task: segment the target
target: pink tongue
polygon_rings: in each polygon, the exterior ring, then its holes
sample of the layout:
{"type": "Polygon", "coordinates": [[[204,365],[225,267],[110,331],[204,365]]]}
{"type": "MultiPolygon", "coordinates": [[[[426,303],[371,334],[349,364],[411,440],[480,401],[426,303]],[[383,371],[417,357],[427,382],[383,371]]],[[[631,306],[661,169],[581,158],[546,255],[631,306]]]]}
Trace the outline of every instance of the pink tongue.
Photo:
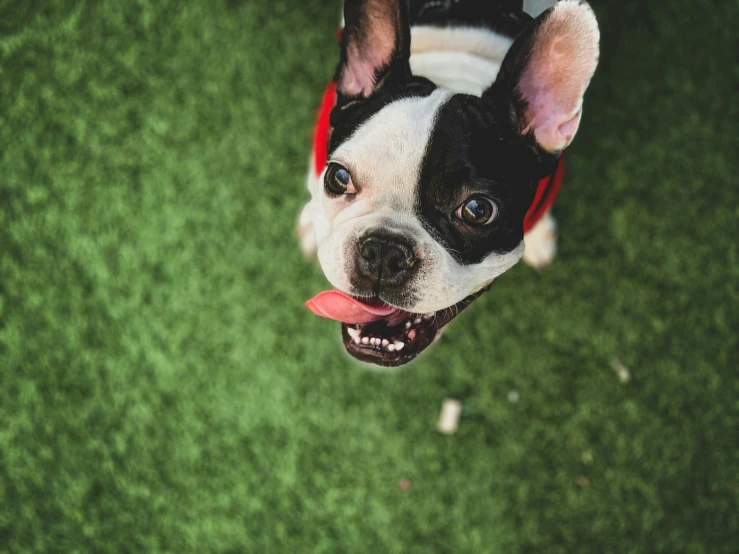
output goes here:
{"type": "Polygon", "coordinates": [[[385,304],[373,305],[364,303],[338,290],[333,290],[320,293],[312,299],[306,302],[306,307],[317,315],[323,317],[336,320],[350,324],[364,324],[383,319],[389,319],[393,315],[403,311],[385,304]]]}

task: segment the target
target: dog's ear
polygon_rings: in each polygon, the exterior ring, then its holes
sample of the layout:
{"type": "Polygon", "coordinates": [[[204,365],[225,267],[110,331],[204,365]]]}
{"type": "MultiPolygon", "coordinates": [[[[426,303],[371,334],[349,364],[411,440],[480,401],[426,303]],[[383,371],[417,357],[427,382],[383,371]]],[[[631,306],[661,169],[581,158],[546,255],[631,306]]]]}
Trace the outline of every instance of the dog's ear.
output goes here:
{"type": "Polygon", "coordinates": [[[410,54],[410,30],[408,19],[406,0],[344,0],[344,14],[345,24],[342,35],[342,54],[337,76],[337,88],[339,93],[347,97],[370,96],[387,78],[400,78],[410,74],[409,58],[410,54]]]}
{"type": "Polygon", "coordinates": [[[559,152],[570,144],[577,130],[581,116],[583,96],[596,68],[599,54],[599,30],[594,13],[585,0],[562,0],[536,18],[515,40],[505,57],[495,83],[484,95],[503,107],[516,131],[525,135],[533,133],[537,143],[547,152],[559,152]]]}

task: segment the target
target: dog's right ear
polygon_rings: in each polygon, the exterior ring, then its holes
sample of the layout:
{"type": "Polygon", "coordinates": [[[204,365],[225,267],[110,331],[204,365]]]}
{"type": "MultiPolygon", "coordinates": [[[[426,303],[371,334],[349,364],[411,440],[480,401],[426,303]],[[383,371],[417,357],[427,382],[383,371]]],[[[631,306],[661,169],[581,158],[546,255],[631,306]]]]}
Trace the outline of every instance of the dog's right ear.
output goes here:
{"type": "Polygon", "coordinates": [[[343,30],[341,60],[337,75],[337,89],[340,95],[347,97],[368,97],[389,79],[398,79],[410,75],[410,29],[408,18],[406,0],[345,0],[344,5],[345,26],[343,30]]]}

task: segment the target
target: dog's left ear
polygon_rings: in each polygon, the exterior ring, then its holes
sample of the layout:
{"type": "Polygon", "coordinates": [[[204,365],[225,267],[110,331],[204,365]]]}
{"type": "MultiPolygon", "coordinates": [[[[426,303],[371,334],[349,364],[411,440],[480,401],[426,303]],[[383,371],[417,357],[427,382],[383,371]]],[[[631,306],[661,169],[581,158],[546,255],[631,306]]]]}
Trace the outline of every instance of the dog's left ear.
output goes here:
{"type": "Polygon", "coordinates": [[[562,0],[534,20],[514,42],[505,57],[495,83],[482,95],[503,106],[515,130],[525,135],[532,132],[537,142],[546,152],[559,152],[570,144],[579,126],[583,97],[596,68],[599,54],[599,30],[594,13],[585,0],[562,0]]]}
{"type": "Polygon", "coordinates": [[[408,19],[406,0],[344,0],[344,14],[345,24],[342,35],[342,47],[341,60],[337,75],[337,91],[346,97],[369,96],[388,78],[401,78],[410,74],[410,30],[408,19]]]}

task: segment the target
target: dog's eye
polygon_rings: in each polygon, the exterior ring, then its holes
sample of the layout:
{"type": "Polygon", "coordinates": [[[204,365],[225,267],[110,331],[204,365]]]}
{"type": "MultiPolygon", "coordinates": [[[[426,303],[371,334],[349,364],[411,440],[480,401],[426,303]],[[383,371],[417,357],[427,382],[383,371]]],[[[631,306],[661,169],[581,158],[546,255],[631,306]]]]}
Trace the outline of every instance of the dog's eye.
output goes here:
{"type": "Polygon", "coordinates": [[[324,186],[326,193],[332,196],[336,196],[346,194],[352,194],[356,192],[353,186],[351,176],[348,170],[339,164],[331,162],[324,176],[324,186]]]}
{"type": "Polygon", "coordinates": [[[473,226],[480,226],[492,223],[496,218],[498,214],[498,206],[490,199],[483,196],[473,196],[467,200],[464,204],[457,209],[456,214],[460,219],[473,226]]]}

